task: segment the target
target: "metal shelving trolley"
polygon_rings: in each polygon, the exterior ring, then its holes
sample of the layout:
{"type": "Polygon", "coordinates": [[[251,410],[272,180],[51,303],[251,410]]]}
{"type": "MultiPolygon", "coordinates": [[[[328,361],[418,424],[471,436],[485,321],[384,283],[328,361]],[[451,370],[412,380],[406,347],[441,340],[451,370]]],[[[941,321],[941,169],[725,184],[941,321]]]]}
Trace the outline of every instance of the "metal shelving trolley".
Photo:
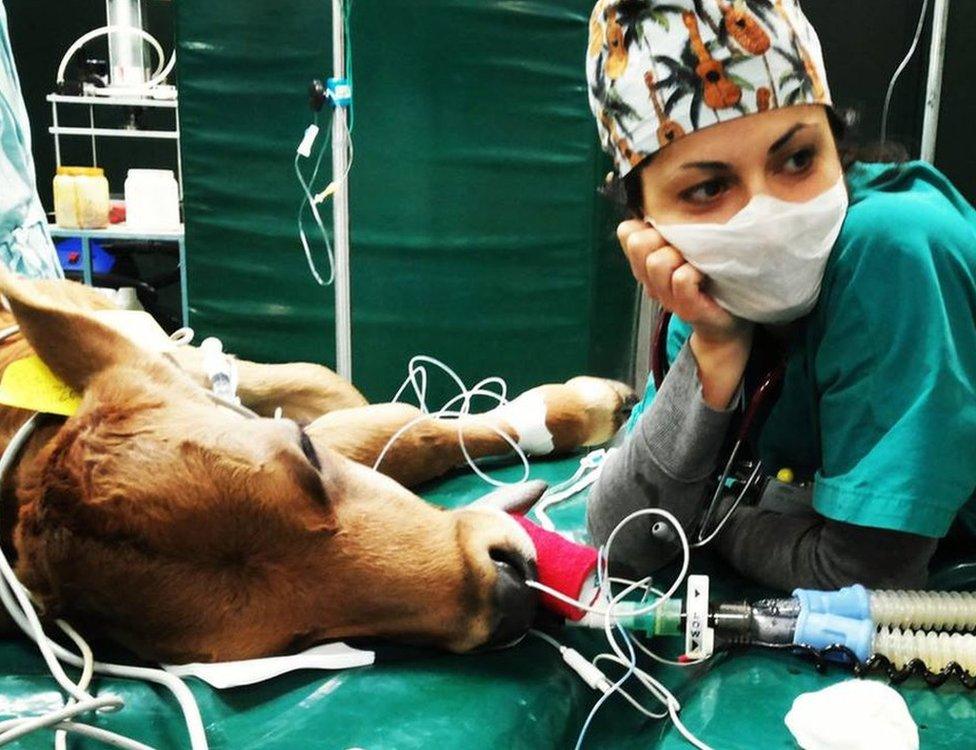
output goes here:
{"type": "MultiPolygon", "coordinates": [[[[98,165],[97,141],[101,138],[131,138],[171,140],[176,149],[177,181],[181,202],[183,198],[182,160],[180,153],[180,131],[178,102],[174,91],[169,98],[156,98],[148,96],[106,96],[88,95],[78,96],[50,94],[46,97],[52,108],[52,124],[48,131],[54,138],[56,165],[61,167],[61,136],[90,138],[92,165],[98,165]],[[95,107],[138,108],[160,108],[173,110],[173,129],[147,130],[123,127],[95,127],[95,107]],[[60,124],[59,106],[88,107],[89,126],[65,126],[60,124]]],[[[49,227],[52,236],[58,238],[77,238],[81,241],[83,281],[91,286],[93,278],[91,247],[91,240],[120,240],[175,243],[178,249],[182,325],[188,325],[188,301],[186,271],[185,228],[183,224],[171,230],[158,230],[129,228],[123,222],[103,229],[84,229],[64,228],[52,223],[49,227]]]]}

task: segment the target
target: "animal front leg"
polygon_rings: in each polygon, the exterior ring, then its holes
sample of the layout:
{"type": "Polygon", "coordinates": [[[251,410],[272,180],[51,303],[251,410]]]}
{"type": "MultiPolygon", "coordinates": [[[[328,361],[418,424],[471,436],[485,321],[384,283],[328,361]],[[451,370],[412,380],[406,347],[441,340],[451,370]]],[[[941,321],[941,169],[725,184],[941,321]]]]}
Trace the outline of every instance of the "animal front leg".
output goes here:
{"type": "MultiPolygon", "coordinates": [[[[332,411],[367,405],[367,401],[354,386],[326,367],[310,363],[262,364],[236,358],[238,381],[238,395],[243,404],[260,415],[271,417],[280,406],[285,417],[303,422],[307,422],[332,411]]],[[[203,353],[196,347],[184,346],[171,353],[178,365],[196,382],[205,387],[209,387],[203,364],[203,353]]]]}
{"type": "Polygon", "coordinates": [[[609,441],[621,427],[637,400],[635,392],[628,386],[619,382],[600,378],[580,376],[561,384],[542,385],[525,392],[507,404],[498,407],[485,415],[497,425],[511,427],[517,436],[520,447],[529,455],[546,455],[571,451],[581,447],[602,444],[609,441]]]}
{"type": "MultiPolygon", "coordinates": [[[[465,462],[458,430],[463,434],[464,446],[472,458],[503,455],[511,451],[511,443],[489,426],[495,421],[484,414],[458,420],[438,419],[425,415],[413,405],[388,403],[341,410],[323,415],[305,428],[315,446],[332,449],[361,464],[376,468],[405,486],[413,486],[441,475],[465,462]],[[389,441],[400,432],[394,443],[389,441]]],[[[501,427],[513,442],[518,438],[511,428],[501,427]]]]}
{"type": "Polygon", "coordinates": [[[465,462],[458,431],[463,435],[465,448],[472,459],[512,453],[513,442],[529,455],[548,455],[606,442],[616,433],[636,399],[632,390],[622,383],[583,376],[561,384],[546,385],[531,389],[509,403],[487,412],[452,421],[426,417],[415,407],[403,404],[382,404],[331,412],[314,421],[306,430],[314,443],[337,451],[357,462],[372,467],[384,455],[376,468],[408,487],[438,477],[465,462]],[[388,442],[399,432],[397,439],[387,448],[388,442]]]}

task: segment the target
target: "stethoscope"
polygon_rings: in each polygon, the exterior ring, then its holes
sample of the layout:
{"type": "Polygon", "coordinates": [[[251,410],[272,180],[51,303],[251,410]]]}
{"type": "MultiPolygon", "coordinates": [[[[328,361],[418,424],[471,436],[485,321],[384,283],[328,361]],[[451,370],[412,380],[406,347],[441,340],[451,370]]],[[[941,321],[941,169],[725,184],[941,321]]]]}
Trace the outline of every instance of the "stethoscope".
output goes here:
{"type": "MultiPolygon", "coordinates": [[[[776,356],[773,366],[767,369],[749,394],[743,394],[743,411],[728,458],[717,478],[714,492],[702,516],[692,546],[699,547],[706,545],[715,538],[741,503],[754,491],[758,498],[765,483],[764,466],[756,451],[752,450],[753,455],[740,460],[745,448],[752,448],[772,407],[778,399],[781,392],[786,366],[786,356],[776,356]],[[721,501],[730,490],[735,492],[735,499],[720,521],[711,527],[721,501]]],[[[662,310],[656,324],[650,354],[651,371],[655,387],[660,390],[668,370],[667,343],[671,312],[662,310]]]]}

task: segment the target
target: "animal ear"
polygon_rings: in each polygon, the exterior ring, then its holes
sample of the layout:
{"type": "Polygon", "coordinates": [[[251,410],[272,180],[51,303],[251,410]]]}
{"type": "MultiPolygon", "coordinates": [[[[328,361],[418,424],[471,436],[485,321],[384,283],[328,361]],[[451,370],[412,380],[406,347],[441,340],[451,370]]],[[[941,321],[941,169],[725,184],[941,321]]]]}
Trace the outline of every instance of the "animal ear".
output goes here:
{"type": "Polygon", "coordinates": [[[115,365],[145,361],[151,354],[123,335],[97,319],[83,308],[68,299],[68,294],[62,300],[57,294],[58,286],[17,277],[0,266],[0,291],[4,296],[23,334],[36,353],[57,377],[81,393],[93,377],[115,365]]]}

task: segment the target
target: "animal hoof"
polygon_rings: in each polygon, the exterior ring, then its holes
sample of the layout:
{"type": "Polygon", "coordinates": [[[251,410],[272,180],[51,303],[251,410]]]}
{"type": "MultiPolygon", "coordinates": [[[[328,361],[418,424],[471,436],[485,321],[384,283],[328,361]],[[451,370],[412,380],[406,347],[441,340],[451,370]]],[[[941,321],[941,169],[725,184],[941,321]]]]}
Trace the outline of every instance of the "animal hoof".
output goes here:
{"type": "Polygon", "coordinates": [[[584,438],[581,444],[585,446],[598,445],[609,441],[626,421],[630,413],[639,400],[638,395],[630,386],[615,380],[583,376],[569,380],[566,385],[574,390],[584,403],[588,423],[584,438]]]}

